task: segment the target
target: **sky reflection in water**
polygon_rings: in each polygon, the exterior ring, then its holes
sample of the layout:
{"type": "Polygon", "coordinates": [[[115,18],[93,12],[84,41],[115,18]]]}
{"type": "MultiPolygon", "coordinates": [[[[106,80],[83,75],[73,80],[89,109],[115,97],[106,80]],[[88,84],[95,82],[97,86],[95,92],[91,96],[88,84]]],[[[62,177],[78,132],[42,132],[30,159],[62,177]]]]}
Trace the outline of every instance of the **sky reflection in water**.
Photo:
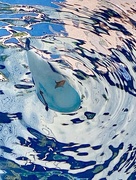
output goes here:
{"type": "MultiPolygon", "coordinates": [[[[136,45],[135,38],[136,19],[135,14],[134,1],[128,2],[124,1],[124,7],[122,7],[120,1],[116,2],[96,1],[92,3],[80,1],[76,1],[72,5],[70,0],[66,2],[56,3],[36,1],[33,3],[29,1],[14,1],[16,5],[12,6],[13,2],[6,0],[0,4],[0,102],[0,169],[1,179],[90,179],[99,179],[103,180],[108,179],[135,179],[136,150],[135,137],[136,139],[135,126],[135,112],[136,80],[135,76],[136,68],[136,45]],[[80,107],[77,111],[70,113],[60,113],[51,109],[47,110],[44,105],[38,98],[36,92],[36,86],[29,68],[27,52],[22,48],[26,37],[30,37],[31,45],[33,53],[35,53],[52,67],[55,67],[49,73],[49,79],[53,77],[54,70],[63,75],[80,96],[82,102],[80,107]]],[[[37,59],[37,69],[40,62],[37,59]]],[[[38,76],[41,77],[43,72],[38,76]]]]}

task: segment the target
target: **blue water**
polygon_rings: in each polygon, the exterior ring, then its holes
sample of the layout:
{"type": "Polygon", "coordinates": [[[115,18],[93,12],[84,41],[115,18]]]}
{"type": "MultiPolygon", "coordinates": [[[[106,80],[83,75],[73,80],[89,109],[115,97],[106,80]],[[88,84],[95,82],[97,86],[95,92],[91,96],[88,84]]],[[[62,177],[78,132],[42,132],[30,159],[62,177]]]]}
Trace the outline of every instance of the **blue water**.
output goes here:
{"type": "Polygon", "coordinates": [[[91,5],[82,3],[82,1],[77,1],[72,4],[68,1],[46,1],[2,0],[0,4],[0,177],[2,180],[11,179],[23,180],[27,179],[72,180],[110,180],[114,179],[131,180],[136,179],[136,135],[135,131],[136,127],[135,119],[136,91],[136,51],[135,30],[136,26],[135,15],[135,2],[132,0],[122,6],[120,2],[116,3],[110,1],[94,1],[95,3],[91,5]],[[30,50],[27,49],[25,45],[26,38],[30,39],[30,50]],[[64,83],[60,83],[56,89],[56,82],[60,82],[63,80],[64,83]],[[69,111],[64,108],[68,107],[69,111]]]}
{"type": "MultiPolygon", "coordinates": [[[[45,1],[38,0],[34,1],[29,0],[25,1],[27,0],[13,0],[15,1],[7,0],[3,0],[0,2],[4,3],[8,3],[13,5],[17,4],[22,5],[39,5],[53,7],[57,7],[53,2],[49,0],[45,1]]],[[[56,0],[54,1],[57,2],[63,2],[63,0],[62,1],[56,0]]]]}

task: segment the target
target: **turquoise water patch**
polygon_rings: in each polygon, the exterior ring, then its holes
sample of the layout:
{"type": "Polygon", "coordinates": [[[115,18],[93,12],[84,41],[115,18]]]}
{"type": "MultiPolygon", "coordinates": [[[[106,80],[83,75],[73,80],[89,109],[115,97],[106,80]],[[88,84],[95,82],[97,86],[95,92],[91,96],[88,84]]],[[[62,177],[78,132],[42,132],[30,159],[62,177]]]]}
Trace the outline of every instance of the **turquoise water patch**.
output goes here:
{"type": "Polygon", "coordinates": [[[68,78],[57,72],[57,70],[54,72],[48,63],[46,59],[44,59],[36,54],[31,50],[30,50],[27,52],[27,56],[30,68],[34,81],[37,93],[39,98],[45,105],[54,110],[61,112],[71,112],[75,111],[79,109],[81,103],[81,99],[79,95],[72,85],[69,84],[68,78]]]}

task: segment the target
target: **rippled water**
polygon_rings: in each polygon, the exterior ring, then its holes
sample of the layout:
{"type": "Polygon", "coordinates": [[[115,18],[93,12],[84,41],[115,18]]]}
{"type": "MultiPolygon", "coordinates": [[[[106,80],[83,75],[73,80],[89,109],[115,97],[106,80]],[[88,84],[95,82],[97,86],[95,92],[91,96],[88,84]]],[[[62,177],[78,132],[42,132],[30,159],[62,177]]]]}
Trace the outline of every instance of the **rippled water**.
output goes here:
{"type": "MultiPolygon", "coordinates": [[[[136,113],[135,109],[136,103],[136,27],[135,0],[125,1],[127,0],[113,1],[97,0],[90,2],[89,0],[83,1],[78,0],[61,2],[56,1],[53,3],[49,0],[44,3],[37,0],[33,3],[28,1],[19,1],[3,0],[0,4],[0,113],[0,173],[1,179],[42,179],[48,179],[53,180],[62,179],[105,180],[120,179],[125,180],[136,179],[136,126],[135,119],[136,113]],[[60,112],[45,108],[44,102],[42,103],[39,99],[36,92],[37,85],[35,82],[38,78],[46,80],[45,85],[54,93],[55,79],[54,71],[64,77],[66,81],[73,87],[80,96],[81,102],[79,109],[73,112],[66,113],[60,112]],[[28,52],[24,48],[25,37],[29,37],[31,44],[32,58],[37,59],[30,69],[28,61],[32,59],[28,52]],[[43,71],[39,59],[51,66],[51,70],[46,77],[47,70],[43,71]],[[54,77],[54,84],[50,83],[54,77]]],[[[63,89],[63,87],[58,87],[57,89],[63,89]]],[[[63,101],[67,103],[68,98],[63,101]]]]}

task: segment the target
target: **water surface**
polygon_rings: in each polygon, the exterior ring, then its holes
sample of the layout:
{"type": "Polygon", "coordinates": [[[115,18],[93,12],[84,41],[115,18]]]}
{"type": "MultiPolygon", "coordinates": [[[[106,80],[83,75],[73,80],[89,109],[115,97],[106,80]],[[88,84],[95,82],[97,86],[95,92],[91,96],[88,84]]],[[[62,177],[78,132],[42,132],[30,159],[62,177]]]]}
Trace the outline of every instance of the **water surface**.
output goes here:
{"type": "MultiPolygon", "coordinates": [[[[91,3],[88,0],[84,1],[57,1],[53,2],[49,1],[43,2],[37,0],[33,3],[29,1],[17,1],[3,0],[0,4],[0,108],[0,171],[1,179],[67,179],[74,180],[78,179],[89,180],[93,179],[110,180],[117,178],[122,180],[127,179],[136,179],[135,166],[136,168],[136,125],[135,121],[136,89],[136,28],[135,1],[95,1],[91,3]],[[51,109],[47,110],[44,105],[39,99],[36,92],[36,87],[30,69],[28,61],[27,51],[23,48],[26,37],[30,38],[32,51],[54,68],[49,74],[49,79],[53,76],[54,70],[63,75],[80,96],[81,100],[81,104],[78,110],[68,113],[57,112],[51,109]]],[[[40,72],[39,77],[45,72],[40,72]]],[[[39,64],[37,58],[37,70],[39,64]]],[[[51,86],[50,81],[47,82],[51,86]]]]}

